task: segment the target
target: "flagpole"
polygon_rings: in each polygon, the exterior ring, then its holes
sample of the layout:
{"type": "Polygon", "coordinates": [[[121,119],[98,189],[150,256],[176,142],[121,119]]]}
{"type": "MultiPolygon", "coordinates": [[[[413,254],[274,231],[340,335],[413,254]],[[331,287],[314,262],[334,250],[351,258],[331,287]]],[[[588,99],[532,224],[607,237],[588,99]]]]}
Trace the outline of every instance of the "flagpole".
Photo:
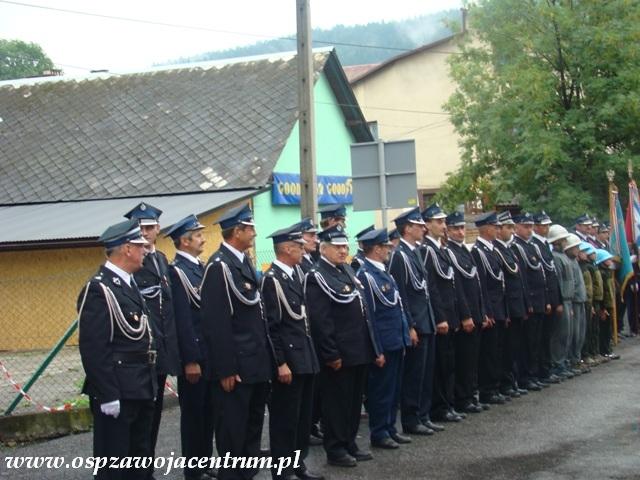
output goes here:
{"type": "MultiPolygon", "coordinates": [[[[636,254],[636,264],[640,264],[640,252],[637,247],[637,242],[636,233],[637,225],[635,211],[635,206],[634,202],[637,197],[637,186],[633,178],[633,168],[632,159],[628,160],[627,170],[629,178],[629,182],[630,186],[629,191],[629,208],[631,212],[630,219],[631,217],[631,239],[634,246],[635,244],[636,254]],[[632,187],[635,195],[632,197],[631,191],[632,187]]],[[[633,325],[637,331],[638,325],[638,311],[639,306],[638,295],[638,291],[632,289],[635,310],[633,312],[635,317],[629,322],[630,330],[632,325],[633,325]]],[[[637,280],[635,277],[636,273],[634,267],[632,279],[637,280]]],[[[634,265],[632,262],[632,269],[634,265]]]]}
{"type": "MultiPolygon", "coordinates": [[[[608,170],[606,174],[609,181],[608,187],[609,193],[609,203],[611,226],[612,228],[618,229],[614,194],[618,192],[616,187],[613,182],[615,177],[615,172],[612,170],[608,170]]],[[[615,282],[612,276],[610,280],[614,295],[614,299],[612,307],[612,336],[614,345],[617,345],[618,341],[617,324],[617,300],[618,296],[615,291],[615,282]]],[[[619,234],[616,235],[616,240],[619,241],[619,234]]]]}

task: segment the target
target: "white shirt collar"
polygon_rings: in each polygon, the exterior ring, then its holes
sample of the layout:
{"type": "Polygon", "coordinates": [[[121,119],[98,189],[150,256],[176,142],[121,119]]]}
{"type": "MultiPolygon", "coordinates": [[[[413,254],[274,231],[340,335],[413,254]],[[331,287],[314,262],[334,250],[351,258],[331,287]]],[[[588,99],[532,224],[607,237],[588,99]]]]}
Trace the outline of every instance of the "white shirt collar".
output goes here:
{"type": "Polygon", "coordinates": [[[529,243],[531,238],[528,240],[516,234],[514,234],[514,237],[516,237],[523,241],[523,242],[528,243],[529,243]]]}
{"type": "Polygon", "coordinates": [[[131,274],[130,274],[107,260],[104,265],[104,267],[110,270],[123,280],[128,286],[131,286],[131,274]]]}
{"type": "Polygon", "coordinates": [[[147,253],[155,253],[156,251],[155,244],[151,244],[147,247],[147,253]]]}
{"type": "Polygon", "coordinates": [[[294,269],[277,259],[273,260],[273,264],[277,265],[280,268],[291,278],[293,278],[293,275],[294,269]]]}
{"type": "Polygon", "coordinates": [[[313,261],[313,260],[310,254],[306,253],[302,255],[308,260],[311,261],[313,261]]]}
{"type": "Polygon", "coordinates": [[[238,250],[237,249],[226,242],[223,241],[222,244],[227,248],[239,259],[241,263],[244,261],[245,255],[244,253],[238,250]]]}
{"type": "Polygon", "coordinates": [[[481,242],[482,243],[489,248],[490,251],[493,251],[494,247],[494,246],[492,243],[485,239],[481,237],[477,237],[477,241],[481,242]]]}
{"type": "Polygon", "coordinates": [[[532,237],[534,237],[540,241],[544,244],[547,243],[547,239],[544,237],[534,232],[533,231],[532,237]]]}
{"type": "Polygon", "coordinates": [[[454,244],[460,247],[462,247],[464,246],[464,242],[459,242],[454,240],[450,238],[449,237],[448,242],[449,242],[454,244]]]}
{"type": "Polygon", "coordinates": [[[428,235],[427,234],[426,239],[427,239],[431,241],[437,248],[439,248],[441,247],[441,243],[439,239],[435,239],[435,238],[428,235]]]}
{"type": "Polygon", "coordinates": [[[335,268],[337,268],[338,267],[324,256],[319,257],[326,262],[329,265],[335,268]]]}
{"type": "Polygon", "coordinates": [[[198,265],[201,263],[200,262],[199,258],[193,256],[185,251],[178,250],[177,249],[176,254],[180,255],[188,260],[193,263],[198,265]]]}
{"type": "Polygon", "coordinates": [[[402,242],[406,245],[411,249],[411,251],[415,250],[416,246],[417,245],[412,245],[411,243],[407,241],[403,238],[401,238],[401,242],[402,242]]]}
{"type": "Polygon", "coordinates": [[[502,245],[508,249],[513,240],[513,236],[512,235],[511,239],[506,242],[498,238],[495,240],[498,242],[502,245]]]}
{"type": "Polygon", "coordinates": [[[366,261],[370,262],[373,266],[377,267],[378,269],[382,271],[386,271],[385,265],[382,263],[372,259],[368,258],[366,258],[366,261]]]}

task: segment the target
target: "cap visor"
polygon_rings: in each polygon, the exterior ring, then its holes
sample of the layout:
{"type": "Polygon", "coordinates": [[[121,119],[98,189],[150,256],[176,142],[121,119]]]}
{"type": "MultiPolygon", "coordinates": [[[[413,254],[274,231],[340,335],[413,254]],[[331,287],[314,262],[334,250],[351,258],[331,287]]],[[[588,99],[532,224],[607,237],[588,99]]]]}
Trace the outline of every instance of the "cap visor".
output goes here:
{"type": "Polygon", "coordinates": [[[248,226],[255,226],[255,223],[252,221],[241,221],[238,223],[248,226]]]}
{"type": "Polygon", "coordinates": [[[410,223],[421,225],[425,225],[425,221],[421,219],[420,221],[416,220],[409,220],[409,224],[410,223]]]}
{"type": "Polygon", "coordinates": [[[140,219],[139,221],[139,225],[144,226],[158,225],[159,223],[157,220],[153,219],[140,219]]]}
{"type": "Polygon", "coordinates": [[[142,237],[134,239],[128,241],[127,243],[137,244],[148,245],[149,243],[147,240],[142,237]]]}

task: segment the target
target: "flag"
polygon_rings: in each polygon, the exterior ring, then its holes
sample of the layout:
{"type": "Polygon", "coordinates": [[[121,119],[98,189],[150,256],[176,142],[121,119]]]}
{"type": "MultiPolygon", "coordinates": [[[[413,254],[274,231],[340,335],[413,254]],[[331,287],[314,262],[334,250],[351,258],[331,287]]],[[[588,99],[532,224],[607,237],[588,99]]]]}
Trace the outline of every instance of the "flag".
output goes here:
{"type": "Polygon", "coordinates": [[[634,180],[629,181],[629,203],[627,208],[627,212],[625,224],[625,229],[627,238],[638,246],[640,246],[640,197],[638,192],[638,188],[634,180]]]}
{"type": "Polygon", "coordinates": [[[624,292],[627,284],[634,274],[629,251],[625,229],[625,222],[620,204],[618,192],[616,188],[610,188],[610,215],[611,223],[610,246],[610,252],[615,258],[620,265],[616,272],[617,279],[620,286],[619,293],[624,292]]]}

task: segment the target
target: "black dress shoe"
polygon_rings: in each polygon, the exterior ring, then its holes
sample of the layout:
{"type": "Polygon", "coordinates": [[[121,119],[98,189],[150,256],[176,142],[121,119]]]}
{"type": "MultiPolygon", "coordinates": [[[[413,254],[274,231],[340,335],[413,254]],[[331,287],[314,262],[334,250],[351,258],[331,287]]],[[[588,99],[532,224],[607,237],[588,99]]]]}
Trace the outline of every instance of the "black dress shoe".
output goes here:
{"type": "Polygon", "coordinates": [[[529,393],[527,389],[522,388],[518,387],[515,391],[522,396],[523,395],[527,395],[529,393]]]}
{"type": "Polygon", "coordinates": [[[475,414],[480,413],[484,410],[480,406],[472,403],[469,403],[458,410],[463,413],[475,414]]]}
{"type": "Polygon", "coordinates": [[[366,461],[373,460],[373,455],[369,452],[358,449],[359,450],[351,451],[349,453],[352,457],[356,459],[357,462],[361,462],[366,461]]]}
{"type": "Polygon", "coordinates": [[[466,419],[466,414],[464,413],[459,412],[452,408],[450,411],[451,413],[460,417],[463,419],[466,419]]]}
{"type": "Polygon", "coordinates": [[[505,402],[509,402],[512,400],[510,396],[505,396],[500,393],[497,393],[496,396],[497,397],[505,402]]]}
{"type": "Polygon", "coordinates": [[[505,403],[507,403],[506,402],[504,398],[506,397],[495,395],[497,394],[494,394],[490,395],[481,397],[481,401],[488,404],[501,405],[505,403]]]}
{"type": "Polygon", "coordinates": [[[499,390],[499,392],[500,394],[506,397],[512,397],[515,392],[516,391],[511,388],[503,388],[499,390]]]}
{"type": "Polygon", "coordinates": [[[463,418],[449,411],[446,412],[435,416],[433,418],[437,421],[448,422],[459,422],[463,420],[463,418]]]}
{"type": "Polygon", "coordinates": [[[274,480],[298,480],[298,477],[292,474],[284,474],[279,476],[274,474],[273,473],[272,478],[274,480]]]}
{"type": "Polygon", "coordinates": [[[325,477],[321,475],[313,473],[306,468],[302,469],[295,470],[295,477],[296,477],[301,480],[324,480],[325,477]]]}
{"type": "Polygon", "coordinates": [[[405,434],[420,435],[432,435],[436,432],[424,425],[419,424],[412,426],[407,426],[403,427],[403,431],[405,434]]]}
{"type": "Polygon", "coordinates": [[[530,381],[525,384],[525,388],[530,391],[538,391],[542,390],[543,386],[542,388],[538,383],[531,381],[530,381]]]}
{"type": "Polygon", "coordinates": [[[616,360],[621,358],[619,354],[613,353],[609,354],[606,356],[611,360],[616,360]]]}
{"type": "Polygon", "coordinates": [[[312,446],[319,446],[323,445],[323,439],[317,437],[312,435],[310,435],[309,438],[309,445],[312,446]]]}
{"type": "Polygon", "coordinates": [[[379,440],[373,441],[372,439],[371,444],[371,446],[375,448],[386,449],[397,449],[399,448],[399,444],[389,437],[386,437],[379,440]]]}
{"type": "Polygon", "coordinates": [[[310,435],[317,438],[322,440],[323,438],[323,433],[319,425],[319,424],[316,423],[311,425],[310,435]]]}
{"type": "Polygon", "coordinates": [[[539,381],[539,380],[535,382],[542,388],[549,388],[550,386],[550,384],[542,381],[539,381]]]}
{"type": "Polygon", "coordinates": [[[430,420],[425,421],[427,422],[423,422],[423,425],[429,429],[435,432],[440,432],[445,430],[445,427],[441,425],[434,423],[430,420]]]}
{"type": "Polygon", "coordinates": [[[398,433],[393,433],[389,435],[396,443],[401,444],[407,444],[412,443],[412,439],[408,436],[403,435],[398,433]]]}
{"type": "Polygon", "coordinates": [[[348,454],[343,455],[338,457],[328,457],[327,460],[328,464],[335,466],[342,467],[356,467],[357,463],[356,459],[352,456],[348,454]]]}
{"type": "Polygon", "coordinates": [[[215,468],[211,468],[206,470],[205,469],[204,475],[205,475],[210,478],[217,478],[218,472],[219,471],[215,468]]]}

